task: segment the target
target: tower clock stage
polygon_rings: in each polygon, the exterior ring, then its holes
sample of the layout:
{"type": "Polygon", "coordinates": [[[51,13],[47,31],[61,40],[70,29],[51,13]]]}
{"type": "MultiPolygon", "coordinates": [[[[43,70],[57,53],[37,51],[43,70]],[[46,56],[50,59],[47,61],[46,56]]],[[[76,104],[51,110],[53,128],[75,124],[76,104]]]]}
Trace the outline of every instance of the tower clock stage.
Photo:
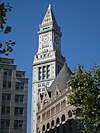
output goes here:
{"type": "Polygon", "coordinates": [[[33,67],[33,71],[32,88],[32,128],[31,133],[36,133],[37,117],[37,115],[36,115],[39,110],[39,103],[41,103],[41,98],[47,90],[48,92],[49,90],[49,89],[52,84],[56,78],[63,66],[65,62],[65,58],[63,56],[61,52],[61,38],[62,34],[60,30],[60,28],[57,23],[52,10],[51,6],[50,4],[47,10],[43,20],[41,24],[38,32],[39,40],[38,46],[38,50],[35,56],[34,55],[33,67]]]}

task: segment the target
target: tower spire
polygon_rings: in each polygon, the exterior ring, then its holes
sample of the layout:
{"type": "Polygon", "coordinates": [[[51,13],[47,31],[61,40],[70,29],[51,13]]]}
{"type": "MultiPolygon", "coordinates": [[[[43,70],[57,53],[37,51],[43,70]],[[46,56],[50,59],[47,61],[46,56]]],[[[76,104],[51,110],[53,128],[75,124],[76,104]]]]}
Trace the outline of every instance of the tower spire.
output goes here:
{"type": "Polygon", "coordinates": [[[48,9],[51,9],[51,5],[50,3],[48,9]]]}
{"type": "Polygon", "coordinates": [[[50,4],[49,5],[45,15],[41,25],[40,24],[40,28],[38,32],[39,38],[39,43],[38,50],[34,58],[33,65],[33,70],[34,76],[33,74],[32,89],[32,133],[36,133],[37,117],[38,108],[37,104],[39,103],[39,95],[44,93],[45,91],[45,90],[44,86],[47,85],[48,89],[58,74],[62,67],[65,61],[65,59],[62,55],[61,50],[61,35],[60,27],[58,26],[55,18],[50,4]]]}
{"type": "Polygon", "coordinates": [[[54,14],[52,10],[51,4],[49,4],[48,8],[45,15],[43,20],[40,26],[40,28],[42,28],[46,26],[50,25],[54,26],[55,25],[58,29],[59,27],[55,18],[54,14]]]}

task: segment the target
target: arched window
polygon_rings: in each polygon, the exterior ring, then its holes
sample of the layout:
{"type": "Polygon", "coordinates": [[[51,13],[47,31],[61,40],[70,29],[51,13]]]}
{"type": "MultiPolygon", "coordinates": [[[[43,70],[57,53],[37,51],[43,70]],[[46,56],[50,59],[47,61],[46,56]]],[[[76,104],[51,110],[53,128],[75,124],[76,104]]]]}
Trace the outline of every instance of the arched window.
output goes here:
{"type": "Polygon", "coordinates": [[[43,125],[42,130],[43,131],[45,131],[45,125],[43,125]]]}
{"type": "Polygon", "coordinates": [[[56,120],[56,125],[59,125],[60,121],[60,119],[58,117],[56,120]]]}
{"type": "Polygon", "coordinates": [[[48,122],[47,125],[47,131],[50,127],[50,124],[48,122]]]}
{"type": "Polygon", "coordinates": [[[54,120],[52,120],[51,124],[51,128],[55,127],[54,126],[54,120]]]}
{"type": "Polygon", "coordinates": [[[63,114],[61,118],[61,122],[65,122],[65,115],[63,114]]]}
{"type": "Polygon", "coordinates": [[[68,116],[69,118],[72,117],[72,113],[70,109],[68,112],[68,116]]]}
{"type": "Polygon", "coordinates": [[[57,90],[56,93],[57,96],[59,94],[57,90]]]}

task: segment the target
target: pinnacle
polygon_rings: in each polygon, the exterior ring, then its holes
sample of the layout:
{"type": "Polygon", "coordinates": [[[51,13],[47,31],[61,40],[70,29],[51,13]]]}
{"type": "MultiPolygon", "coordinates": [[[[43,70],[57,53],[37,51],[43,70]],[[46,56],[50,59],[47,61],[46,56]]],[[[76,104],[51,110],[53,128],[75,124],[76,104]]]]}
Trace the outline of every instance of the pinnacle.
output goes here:
{"type": "Polygon", "coordinates": [[[48,9],[51,9],[51,5],[50,3],[48,9]]]}
{"type": "Polygon", "coordinates": [[[48,8],[45,15],[43,20],[41,26],[45,27],[45,26],[54,24],[58,27],[56,20],[51,7],[51,4],[49,4],[48,8]]]}

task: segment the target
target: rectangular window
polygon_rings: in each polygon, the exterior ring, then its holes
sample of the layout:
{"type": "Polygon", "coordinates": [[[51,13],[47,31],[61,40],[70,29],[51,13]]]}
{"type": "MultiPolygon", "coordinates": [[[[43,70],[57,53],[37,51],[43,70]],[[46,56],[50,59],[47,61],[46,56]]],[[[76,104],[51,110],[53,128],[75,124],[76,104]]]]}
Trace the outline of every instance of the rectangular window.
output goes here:
{"type": "Polygon", "coordinates": [[[42,68],[40,66],[38,69],[38,80],[41,80],[42,78],[42,68]]]}
{"type": "Polygon", "coordinates": [[[51,109],[51,116],[55,114],[55,107],[54,107],[52,108],[51,109]]]}
{"type": "Polygon", "coordinates": [[[42,116],[42,120],[46,119],[46,113],[43,113],[42,116]]]}
{"type": "Polygon", "coordinates": [[[65,108],[66,106],[66,100],[63,100],[61,103],[61,109],[65,108]]]}
{"type": "Polygon", "coordinates": [[[4,69],[4,74],[3,72],[4,76],[12,76],[12,70],[10,69],[4,69]]]}
{"type": "Polygon", "coordinates": [[[9,81],[7,82],[8,88],[11,88],[11,82],[9,81]]]}
{"type": "Polygon", "coordinates": [[[50,110],[48,110],[47,113],[47,118],[51,117],[50,116],[50,110]]]}
{"type": "Polygon", "coordinates": [[[45,86],[45,83],[42,83],[42,86],[45,86]]]}
{"type": "Polygon", "coordinates": [[[1,119],[1,127],[4,128],[8,128],[10,124],[10,120],[8,119],[1,119]]]}
{"type": "Polygon", "coordinates": [[[50,77],[50,65],[47,65],[47,79],[51,78],[50,77]]]}
{"type": "Polygon", "coordinates": [[[16,82],[15,89],[16,90],[23,90],[24,88],[24,83],[16,82]]]}
{"type": "Polygon", "coordinates": [[[15,115],[23,115],[23,108],[21,107],[15,107],[14,112],[15,115]]]}
{"type": "Polygon", "coordinates": [[[41,87],[41,84],[38,84],[38,87],[41,87]]]}
{"type": "Polygon", "coordinates": [[[59,112],[60,110],[60,103],[56,105],[56,112],[59,112]]]}
{"type": "Polygon", "coordinates": [[[7,85],[6,81],[3,81],[3,88],[6,88],[7,86],[7,85]]]}
{"type": "Polygon", "coordinates": [[[43,66],[43,79],[46,79],[46,68],[47,67],[43,66]]]}
{"type": "Polygon", "coordinates": [[[15,102],[17,103],[21,103],[19,102],[23,103],[24,101],[24,95],[15,94],[15,102]]]}
{"type": "Polygon", "coordinates": [[[11,81],[5,81],[4,79],[3,83],[3,87],[4,89],[7,88],[11,88],[11,81]]]}
{"type": "Polygon", "coordinates": [[[38,92],[41,92],[41,88],[40,89],[39,87],[38,92]]]}
{"type": "Polygon", "coordinates": [[[9,101],[11,100],[11,94],[6,93],[2,93],[2,100],[9,101]]]}
{"type": "Polygon", "coordinates": [[[10,107],[8,106],[2,106],[1,109],[1,114],[10,114],[10,107]]]}
{"type": "Polygon", "coordinates": [[[40,89],[39,87],[38,92],[41,93],[41,88],[40,89]]]}
{"type": "Polygon", "coordinates": [[[23,125],[23,121],[21,120],[14,120],[14,128],[22,129],[23,125]]]}
{"type": "Polygon", "coordinates": [[[40,122],[40,116],[37,117],[37,122],[40,122]]]}
{"type": "Polygon", "coordinates": [[[42,91],[45,91],[45,88],[42,88],[42,91]]]}

